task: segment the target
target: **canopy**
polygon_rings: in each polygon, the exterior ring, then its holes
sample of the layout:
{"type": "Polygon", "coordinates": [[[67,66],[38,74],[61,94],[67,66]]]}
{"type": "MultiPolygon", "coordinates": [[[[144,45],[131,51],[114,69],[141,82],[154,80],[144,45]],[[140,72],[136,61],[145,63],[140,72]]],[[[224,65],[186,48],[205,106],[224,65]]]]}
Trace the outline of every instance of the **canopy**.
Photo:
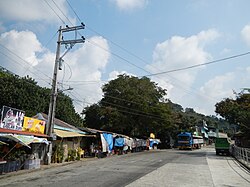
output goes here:
{"type": "Polygon", "coordinates": [[[60,137],[62,138],[73,137],[96,137],[92,135],[90,135],[81,134],[76,132],[67,131],[56,129],[54,129],[55,134],[60,137]]]}
{"type": "Polygon", "coordinates": [[[0,134],[0,138],[1,137],[7,138],[16,142],[29,148],[30,148],[29,144],[32,143],[44,143],[48,144],[48,142],[46,138],[40,138],[32,136],[21,135],[15,134],[0,134]]]}

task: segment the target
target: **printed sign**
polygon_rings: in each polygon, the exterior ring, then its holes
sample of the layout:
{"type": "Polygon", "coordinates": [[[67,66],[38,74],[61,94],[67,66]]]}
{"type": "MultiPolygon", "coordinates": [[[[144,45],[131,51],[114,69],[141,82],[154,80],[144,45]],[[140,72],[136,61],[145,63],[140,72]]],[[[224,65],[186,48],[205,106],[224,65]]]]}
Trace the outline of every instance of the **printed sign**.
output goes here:
{"type": "Polygon", "coordinates": [[[0,129],[1,128],[9,129],[13,130],[17,130],[22,131],[22,127],[24,116],[24,111],[23,111],[9,107],[3,106],[1,113],[0,129]]]}
{"type": "Polygon", "coordinates": [[[44,134],[45,126],[45,121],[40,120],[28,117],[24,117],[24,121],[22,130],[25,131],[36,133],[44,134]]]}

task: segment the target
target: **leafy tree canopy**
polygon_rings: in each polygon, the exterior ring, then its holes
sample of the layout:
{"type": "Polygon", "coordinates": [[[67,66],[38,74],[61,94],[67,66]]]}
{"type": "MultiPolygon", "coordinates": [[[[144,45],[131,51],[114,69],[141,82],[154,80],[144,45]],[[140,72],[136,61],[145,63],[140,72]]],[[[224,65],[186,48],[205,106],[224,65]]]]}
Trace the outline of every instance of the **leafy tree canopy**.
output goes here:
{"type": "Polygon", "coordinates": [[[249,137],[250,137],[250,111],[250,93],[249,89],[246,89],[245,92],[238,93],[235,98],[237,99],[227,98],[216,104],[216,113],[223,117],[224,118],[230,123],[234,124],[239,125],[240,129],[244,134],[244,136],[249,137]]]}
{"type": "Polygon", "coordinates": [[[123,75],[119,75],[117,79],[111,81],[103,86],[103,90],[104,96],[99,102],[90,106],[86,107],[84,111],[86,125],[89,127],[124,134],[131,136],[148,137],[151,132],[155,133],[157,137],[165,141],[167,137],[171,136],[174,137],[181,131],[187,131],[192,132],[196,129],[194,127],[203,123],[204,119],[210,127],[218,127],[224,122],[214,116],[207,116],[197,113],[191,108],[187,108],[184,110],[182,106],[174,103],[167,99],[166,100],[167,91],[163,89],[149,79],[145,77],[140,78],[126,75],[123,75]]]}
{"type": "MultiPolygon", "coordinates": [[[[1,92],[0,107],[7,106],[19,109],[25,111],[25,115],[30,117],[40,112],[48,114],[49,105],[51,90],[47,88],[43,88],[37,85],[37,83],[31,78],[29,76],[21,78],[17,76],[5,71],[2,69],[0,69],[0,88],[1,92]]],[[[75,126],[82,126],[82,120],[80,116],[75,111],[73,104],[72,99],[63,93],[59,93],[57,98],[56,111],[55,117],[75,126]]]]}
{"type": "Polygon", "coordinates": [[[103,90],[104,96],[100,102],[85,109],[86,119],[87,126],[92,127],[98,127],[101,129],[129,135],[134,136],[149,136],[149,132],[157,133],[158,130],[163,127],[168,127],[170,124],[170,111],[169,106],[163,103],[165,97],[167,92],[155,83],[150,81],[150,79],[145,77],[140,78],[126,75],[119,75],[117,79],[111,81],[103,86],[103,90]]]}

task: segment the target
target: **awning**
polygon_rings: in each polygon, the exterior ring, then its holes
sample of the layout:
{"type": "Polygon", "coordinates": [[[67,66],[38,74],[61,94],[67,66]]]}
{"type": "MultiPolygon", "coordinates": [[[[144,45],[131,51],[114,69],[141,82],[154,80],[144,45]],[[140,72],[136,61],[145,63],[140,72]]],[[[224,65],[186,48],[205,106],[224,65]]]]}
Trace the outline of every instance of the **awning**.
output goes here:
{"type": "Polygon", "coordinates": [[[32,136],[19,135],[15,134],[0,134],[0,138],[1,137],[7,138],[16,142],[22,145],[26,146],[30,148],[29,144],[32,143],[44,143],[48,144],[48,142],[46,138],[40,138],[32,136]]]}
{"type": "Polygon", "coordinates": [[[3,137],[14,141],[29,148],[31,147],[27,144],[31,143],[31,141],[30,140],[26,138],[20,139],[19,137],[12,134],[0,134],[0,137],[3,137]]]}
{"type": "Polygon", "coordinates": [[[54,129],[55,134],[60,137],[62,138],[73,137],[96,137],[93,135],[88,135],[82,134],[75,132],[65,131],[57,129],[54,129]]]}

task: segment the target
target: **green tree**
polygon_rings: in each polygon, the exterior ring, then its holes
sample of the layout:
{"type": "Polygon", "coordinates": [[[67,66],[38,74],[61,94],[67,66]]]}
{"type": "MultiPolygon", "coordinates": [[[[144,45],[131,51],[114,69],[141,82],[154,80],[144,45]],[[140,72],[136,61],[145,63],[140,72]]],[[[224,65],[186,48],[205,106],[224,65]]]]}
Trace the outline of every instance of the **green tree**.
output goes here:
{"type": "Polygon", "coordinates": [[[90,126],[94,124],[101,129],[126,134],[132,136],[149,136],[150,131],[157,134],[162,127],[170,126],[171,120],[170,110],[169,106],[164,104],[164,98],[167,94],[165,90],[160,87],[155,83],[150,81],[150,79],[145,77],[140,78],[126,75],[119,75],[117,79],[111,81],[103,86],[103,90],[104,96],[99,103],[86,108],[84,112],[87,126],[90,126]]]}
{"type": "MultiPolygon", "coordinates": [[[[19,109],[25,111],[25,115],[30,117],[40,112],[48,114],[49,106],[51,90],[47,88],[43,88],[37,85],[37,82],[30,77],[29,76],[21,78],[18,76],[9,73],[0,69],[0,91],[1,89],[0,96],[0,107],[7,106],[19,109]]],[[[64,121],[72,125],[79,126],[83,125],[83,121],[80,117],[75,111],[72,100],[70,97],[62,93],[59,93],[57,100],[55,117],[64,121]]]]}
{"type": "Polygon", "coordinates": [[[224,118],[230,123],[238,125],[240,129],[243,133],[245,137],[250,138],[250,112],[250,93],[248,89],[247,92],[247,93],[242,92],[236,95],[236,99],[228,98],[227,98],[216,104],[216,113],[223,117],[224,118]]]}

